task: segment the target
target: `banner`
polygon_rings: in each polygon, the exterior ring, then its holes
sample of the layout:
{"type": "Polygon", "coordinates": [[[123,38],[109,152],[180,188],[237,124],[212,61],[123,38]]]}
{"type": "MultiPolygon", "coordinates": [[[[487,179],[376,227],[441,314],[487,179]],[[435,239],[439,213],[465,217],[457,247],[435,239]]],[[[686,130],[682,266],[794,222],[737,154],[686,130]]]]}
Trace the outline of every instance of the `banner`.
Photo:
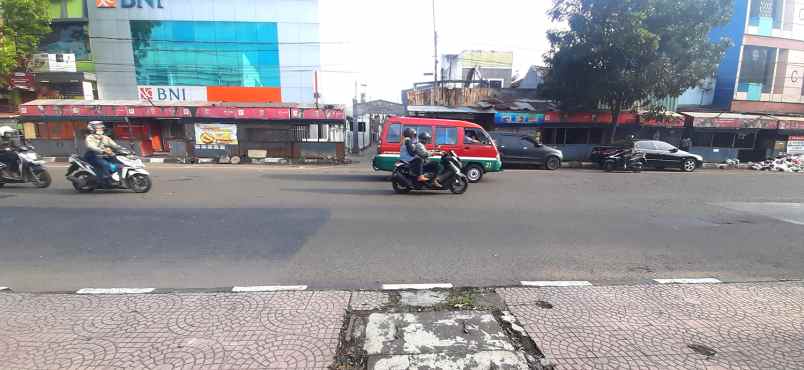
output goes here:
{"type": "Polygon", "coordinates": [[[804,136],[789,136],[787,143],[787,154],[804,154],[804,136]]]}
{"type": "Polygon", "coordinates": [[[537,113],[504,112],[497,112],[495,115],[495,123],[499,125],[519,124],[528,125],[539,125],[545,123],[545,114],[537,113]]]}
{"type": "Polygon", "coordinates": [[[195,126],[195,137],[196,145],[238,145],[237,132],[237,126],[233,124],[205,124],[197,123],[195,126]]]}

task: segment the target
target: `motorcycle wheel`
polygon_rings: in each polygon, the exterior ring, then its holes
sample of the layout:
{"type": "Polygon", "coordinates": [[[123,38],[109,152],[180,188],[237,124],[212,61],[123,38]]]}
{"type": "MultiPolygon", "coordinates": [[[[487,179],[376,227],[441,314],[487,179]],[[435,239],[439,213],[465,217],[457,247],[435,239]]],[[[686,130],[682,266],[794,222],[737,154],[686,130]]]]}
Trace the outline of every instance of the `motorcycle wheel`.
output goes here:
{"type": "Polygon", "coordinates": [[[91,177],[87,174],[82,174],[77,176],[81,183],[87,184],[83,186],[80,186],[78,182],[72,182],[74,188],[77,192],[82,193],[88,193],[92,192],[96,189],[96,185],[90,185],[89,182],[89,177],[91,177]]]}
{"type": "Polygon", "coordinates": [[[467,191],[469,183],[465,178],[458,176],[450,183],[449,188],[452,193],[458,195],[463,194],[467,191]]]}
{"type": "Polygon", "coordinates": [[[606,172],[613,172],[615,169],[615,163],[612,161],[605,161],[603,165],[603,170],[606,172]]]}
{"type": "Polygon", "coordinates": [[[402,184],[395,180],[392,180],[392,186],[395,193],[400,194],[405,194],[410,193],[412,189],[402,184]]]}
{"type": "Polygon", "coordinates": [[[38,172],[32,172],[32,176],[33,182],[36,187],[41,189],[48,188],[52,182],[52,178],[48,171],[44,169],[38,172]]]}
{"type": "Polygon", "coordinates": [[[128,179],[128,187],[136,193],[147,193],[151,189],[152,183],[150,177],[146,175],[142,174],[135,174],[128,179]]]}
{"type": "Polygon", "coordinates": [[[638,163],[633,164],[631,168],[632,172],[637,173],[643,172],[644,166],[642,162],[638,162],[638,163]]]}

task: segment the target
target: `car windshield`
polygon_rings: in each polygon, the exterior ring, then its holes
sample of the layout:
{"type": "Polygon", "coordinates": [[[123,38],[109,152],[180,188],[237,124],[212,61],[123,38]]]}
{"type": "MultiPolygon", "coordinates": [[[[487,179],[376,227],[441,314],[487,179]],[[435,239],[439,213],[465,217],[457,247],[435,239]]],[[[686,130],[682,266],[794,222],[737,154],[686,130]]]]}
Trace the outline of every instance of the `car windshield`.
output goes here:
{"type": "Polygon", "coordinates": [[[804,0],[0,0],[0,132],[19,133],[26,150],[0,142],[0,369],[804,369],[804,0]]]}

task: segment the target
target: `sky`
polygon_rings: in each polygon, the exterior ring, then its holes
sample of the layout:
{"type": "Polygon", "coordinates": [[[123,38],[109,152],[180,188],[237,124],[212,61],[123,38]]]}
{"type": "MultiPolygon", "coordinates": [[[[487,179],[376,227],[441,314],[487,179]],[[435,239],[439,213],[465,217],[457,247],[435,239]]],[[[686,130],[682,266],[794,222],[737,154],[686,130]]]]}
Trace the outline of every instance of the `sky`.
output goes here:
{"type": "MultiPolygon", "coordinates": [[[[382,99],[401,102],[401,90],[412,87],[413,83],[432,80],[432,76],[423,76],[433,71],[433,45],[432,0],[319,0],[322,67],[318,81],[323,103],[348,104],[355,95],[356,80],[360,92],[365,92],[369,100],[382,99]]],[[[439,37],[439,54],[456,54],[464,50],[514,51],[514,72],[519,71],[524,74],[530,65],[543,65],[543,55],[550,47],[545,35],[548,29],[557,28],[545,14],[553,2],[549,0],[436,0],[436,21],[439,37]]]]}

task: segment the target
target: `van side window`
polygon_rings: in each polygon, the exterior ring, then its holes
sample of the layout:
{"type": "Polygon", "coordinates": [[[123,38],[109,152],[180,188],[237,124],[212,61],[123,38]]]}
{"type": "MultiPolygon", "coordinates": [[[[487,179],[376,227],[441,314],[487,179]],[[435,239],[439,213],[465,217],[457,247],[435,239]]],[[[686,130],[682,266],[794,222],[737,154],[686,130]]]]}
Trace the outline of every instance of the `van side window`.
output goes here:
{"type": "Polygon", "coordinates": [[[410,125],[412,126],[405,126],[405,128],[412,128],[415,132],[417,138],[419,134],[423,132],[428,132],[433,138],[433,127],[431,126],[416,126],[410,125]]]}
{"type": "Polygon", "coordinates": [[[464,144],[474,144],[491,145],[491,141],[487,135],[483,130],[474,128],[464,128],[464,144]]]}
{"type": "Polygon", "coordinates": [[[401,130],[401,125],[399,124],[391,124],[388,130],[387,139],[386,139],[388,143],[398,143],[400,142],[401,130]]]}
{"type": "Polygon", "coordinates": [[[456,145],[458,142],[458,129],[455,127],[436,127],[436,145],[456,145]]]}

